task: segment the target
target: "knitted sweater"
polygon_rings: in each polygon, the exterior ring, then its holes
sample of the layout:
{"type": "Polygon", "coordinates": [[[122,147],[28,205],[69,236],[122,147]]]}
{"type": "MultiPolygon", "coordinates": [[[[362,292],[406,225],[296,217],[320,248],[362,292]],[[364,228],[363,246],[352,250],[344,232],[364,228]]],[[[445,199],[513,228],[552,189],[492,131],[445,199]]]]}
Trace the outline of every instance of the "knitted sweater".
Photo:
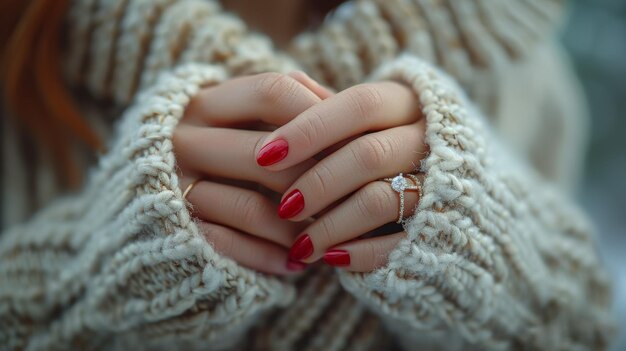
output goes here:
{"type": "Polygon", "coordinates": [[[483,350],[533,349],[542,350],[599,350],[607,348],[612,328],[608,279],[595,252],[592,227],[565,191],[574,184],[578,162],[566,157],[583,149],[585,124],[576,86],[551,35],[559,10],[558,1],[530,0],[511,2],[408,0],[357,0],[344,5],[316,31],[298,36],[287,54],[276,51],[267,37],[249,32],[243,22],[214,2],[190,0],[75,0],[67,17],[69,46],[65,65],[69,82],[88,91],[97,103],[89,108],[117,121],[107,151],[91,169],[87,184],[79,193],[58,198],[27,221],[8,229],[0,237],[0,349],[166,349],[177,348],[269,350],[357,350],[403,348],[483,350]],[[392,252],[386,265],[372,273],[355,273],[316,267],[297,279],[279,278],[250,270],[219,254],[201,235],[182,197],[170,138],[190,99],[202,87],[240,75],[268,71],[286,72],[302,68],[316,79],[338,89],[369,80],[396,80],[411,86],[420,98],[430,152],[420,166],[424,174],[423,195],[406,227],[408,235],[392,252]],[[103,108],[106,101],[117,108],[103,108]]]}

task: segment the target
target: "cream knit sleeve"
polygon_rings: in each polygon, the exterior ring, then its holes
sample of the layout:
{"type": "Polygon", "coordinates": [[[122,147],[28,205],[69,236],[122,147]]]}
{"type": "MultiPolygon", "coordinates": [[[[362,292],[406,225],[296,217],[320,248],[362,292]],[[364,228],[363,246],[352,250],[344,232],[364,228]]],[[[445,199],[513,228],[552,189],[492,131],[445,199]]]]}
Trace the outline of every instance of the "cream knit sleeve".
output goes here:
{"type": "Polygon", "coordinates": [[[301,36],[293,46],[292,53],[314,78],[324,84],[343,89],[358,83],[382,63],[396,57],[399,53],[408,52],[442,68],[464,86],[472,89],[483,72],[488,72],[514,61],[522,59],[532,52],[537,43],[545,40],[546,36],[552,33],[563,12],[563,0],[526,0],[504,1],[476,0],[353,0],[344,4],[327,20],[319,31],[301,36]]]}
{"type": "Polygon", "coordinates": [[[407,55],[382,66],[373,76],[374,80],[399,80],[411,86],[419,96],[426,125],[426,142],[430,147],[430,154],[422,161],[420,171],[424,173],[423,192],[415,213],[405,226],[408,236],[393,251],[386,266],[367,274],[339,272],[344,287],[382,316],[410,350],[426,340],[431,342],[429,349],[467,349],[488,350],[497,349],[552,350],[601,350],[607,347],[612,328],[609,307],[611,300],[608,280],[595,249],[592,229],[585,216],[569,199],[565,198],[505,149],[487,125],[485,120],[448,76],[417,58],[407,55]]]}
{"type": "Polygon", "coordinates": [[[78,194],[57,201],[26,223],[0,234],[0,349],[38,350],[67,349],[148,349],[155,345],[166,349],[171,341],[194,340],[206,349],[213,349],[235,343],[257,315],[271,307],[284,305],[293,300],[294,289],[278,280],[241,267],[233,261],[218,255],[203,238],[191,216],[181,195],[172,145],[172,133],[191,97],[203,86],[224,80],[227,76],[221,67],[191,64],[182,66],[173,73],[162,76],[154,87],[142,93],[122,117],[110,150],[92,171],[85,189],[78,194]]]}
{"type": "Polygon", "coordinates": [[[83,88],[99,100],[110,101],[122,106],[130,103],[137,92],[151,85],[161,71],[190,62],[206,63],[221,66],[232,76],[274,71],[287,72],[296,68],[293,60],[274,51],[271,40],[263,35],[251,32],[240,18],[223,10],[217,0],[73,0],[66,19],[67,47],[65,65],[67,80],[73,85],[83,88]]]}

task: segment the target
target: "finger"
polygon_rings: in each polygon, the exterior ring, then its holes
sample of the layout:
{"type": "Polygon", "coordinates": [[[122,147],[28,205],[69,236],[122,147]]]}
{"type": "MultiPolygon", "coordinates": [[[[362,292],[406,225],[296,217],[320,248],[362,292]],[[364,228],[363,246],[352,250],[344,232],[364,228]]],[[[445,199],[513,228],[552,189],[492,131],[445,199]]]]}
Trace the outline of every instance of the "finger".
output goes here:
{"type": "Polygon", "coordinates": [[[321,99],[323,100],[335,94],[334,92],[327,88],[321,85],[310,77],[309,75],[302,71],[294,71],[287,74],[302,84],[314,93],[321,99]]]}
{"type": "Polygon", "coordinates": [[[342,244],[327,251],[324,255],[324,262],[332,266],[341,267],[349,271],[362,272],[369,272],[386,265],[388,261],[388,257],[392,250],[396,248],[400,241],[406,237],[406,231],[394,234],[371,238],[357,240],[342,244]]]}
{"type": "Polygon", "coordinates": [[[325,158],[340,149],[354,140],[355,140],[362,136],[364,134],[360,134],[348,138],[341,141],[323,150],[319,153],[314,156],[314,159],[319,160],[321,160],[325,158]]]}
{"type": "Polygon", "coordinates": [[[193,122],[218,126],[229,126],[236,123],[255,121],[261,121],[275,125],[282,125],[321,100],[316,94],[295,79],[287,75],[276,73],[265,73],[256,75],[234,78],[212,87],[200,91],[192,100],[186,112],[186,118],[193,122]]]}
{"type": "MultiPolygon", "coordinates": [[[[387,223],[398,221],[400,206],[399,194],[392,189],[389,183],[381,181],[377,181],[369,184],[358,191],[345,201],[315,221],[298,236],[290,250],[291,259],[308,263],[313,262],[321,258],[328,249],[334,246],[358,237],[387,223]]],[[[414,214],[414,209],[419,199],[419,192],[406,190],[404,194],[404,207],[403,218],[409,217],[414,214]]]]}
{"type": "MultiPolygon", "coordinates": [[[[275,243],[288,248],[293,242],[295,235],[301,231],[301,224],[283,221],[276,215],[275,206],[269,199],[257,192],[232,186],[206,181],[198,181],[185,198],[191,203],[193,215],[205,221],[224,225],[275,243]]],[[[182,186],[186,187],[191,180],[185,179],[182,186]]]]}
{"type": "Polygon", "coordinates": [[[219,177],[256,182],[278,192],[282,192],[317,161],[311,159],[289,169],[277,172],[273,172],[258,166],[253,158],[253,149],[267,136],[267,132],[241,130],[225,128],[202,127],[193,125],[180,125],[174,132],[173,142],[178,165],[194,172],[219,177]]]}
{"type": "Polygon", "coordinates": [[[288,168],[314,155],[335,143],[362,132],[389,128],[411,123],[417,121],[420,114],[418,99],[410,88],[395,82],[380,82],[376,83],[358,85],[341,92],[324,100],[301,113],[291,121],[271,133],[261,147],[256,150],[257,162],[262,166],[268,167],[273,170],[279,170],[288,168]],[[273,153],[278,153],[276,145],[280,145],[281,157],[268,157],[273,153]],[[272,162],[266,162],[265,158],[270,158],[272,162]]]}
{"type": "Polygon", "coordinates": [[[344,147],[319,162],[306,171],[287,191],[279,207],[279,216],[297,221],[310,216],[316,213],[343,196],[351,193],[369,182],[402,172],[407,173],[413,172],[418,168],[419,162],[425,155],[424,132],[425,124],[422,120],[416,123],[365,135],[353,141],[344,147]]]}
{"type": "Polygon", "coordinates": [[[223,255],[231,258],[243,266],[263,272],[273,274],[279,274],[283,275],[293,273],[304,269],[307,265],[289,262],[287,256],[287,251],[283,248],[279,246],[261,239],[253,237],[227,227],[205,222],[199,222],[199,229],[205,238],[212,246],[216,251],[223,255]]]}

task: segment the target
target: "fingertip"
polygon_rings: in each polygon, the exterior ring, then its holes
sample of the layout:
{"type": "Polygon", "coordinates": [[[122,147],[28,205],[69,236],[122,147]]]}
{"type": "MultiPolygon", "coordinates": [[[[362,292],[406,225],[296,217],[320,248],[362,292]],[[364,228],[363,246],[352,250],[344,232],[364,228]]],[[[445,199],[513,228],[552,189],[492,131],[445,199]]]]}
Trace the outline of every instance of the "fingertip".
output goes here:
{"type": "Polygon", "coordinates": [[[283,160],[288,155],[289,151],[289,145],[287,141],[281,138],[278,138],[266,144],[261,148],[257,154],[256,159],[257,164],[263,167],[271,166],[283,160]]]}
{"type": "Polygon", "coordinates": [[[297,189],[295,189],[285,196],[279,205],[278,210],[278,216],[282,219],[291,219],[300,213],[301,213],[305,206],[305,202],[304,197],[301,191],[297,189]]]}
{"type": "Polygon", "coordinates": [[[286,267],[289,273],[298,273],[304,271],[308,266],[308,264],[302,262],[289,259],[288,259],[286,263],[286,267]]]}
{"type": "Polygon", "coordinates": [[[406,237],[406,232],[401,232],[393,234],[377,237],[358,240],[343,244],[327,251],[324,256],[324,262],[332,266],[337,267],[353,272],[370,272],[385,266],[388,262],[389,255],[402,239],[406,237]]]}
{"type": "Polygon", "coordinates": [[[288,259],[293,262],[301,262],[306,259],[310,257],[314,252],[314,247],[311,239],[308,234],[304,233],[297,238],[290,249],[288,255],[288,259]]]}
{"type": "Polygon", "coordinates": [[[323,257],[323,261],[327,264],[336,267],[345,267],[350,266],[351,261],[350,254],[347,250],[339,249],[331,249],[326,251],[323,257]]]}

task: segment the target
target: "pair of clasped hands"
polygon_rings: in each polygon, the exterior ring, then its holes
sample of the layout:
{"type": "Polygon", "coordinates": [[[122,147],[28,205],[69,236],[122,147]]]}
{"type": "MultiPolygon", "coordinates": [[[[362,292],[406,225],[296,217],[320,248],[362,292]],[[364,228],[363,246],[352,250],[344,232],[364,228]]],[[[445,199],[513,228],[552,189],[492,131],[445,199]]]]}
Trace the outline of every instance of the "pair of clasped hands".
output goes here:
{"type": "MultiPolygon", "coordinates": [[[[191,204],[192,213],[199,221],[199,230],[217,251],[242,265],[262,272],[281,275],[304,270],[308,265],[321,259],[327,264],[352,271],[367,272],[384,265],[390,252],[406,234],[398,225],[398,231],[380,236],[364,235],[399,219],[399,195],[382,179],[416,171],[427,149],[423,139],[425,126],[417,96],[409,86],[397,82],[387,81],[360,84],[335,94],[302,72],[297,71],[288,74],[268,73],[235,78],[203,89],[193,98],[174,134],[174,147],[183,189],[194,183],[186,198],[191,204]],[[281,193],[283,198],[278,205],[276,200],[281,193]]],[[[405,192],[404,218],[412,215],[419,196],[418,192],[405,192]]]]}

